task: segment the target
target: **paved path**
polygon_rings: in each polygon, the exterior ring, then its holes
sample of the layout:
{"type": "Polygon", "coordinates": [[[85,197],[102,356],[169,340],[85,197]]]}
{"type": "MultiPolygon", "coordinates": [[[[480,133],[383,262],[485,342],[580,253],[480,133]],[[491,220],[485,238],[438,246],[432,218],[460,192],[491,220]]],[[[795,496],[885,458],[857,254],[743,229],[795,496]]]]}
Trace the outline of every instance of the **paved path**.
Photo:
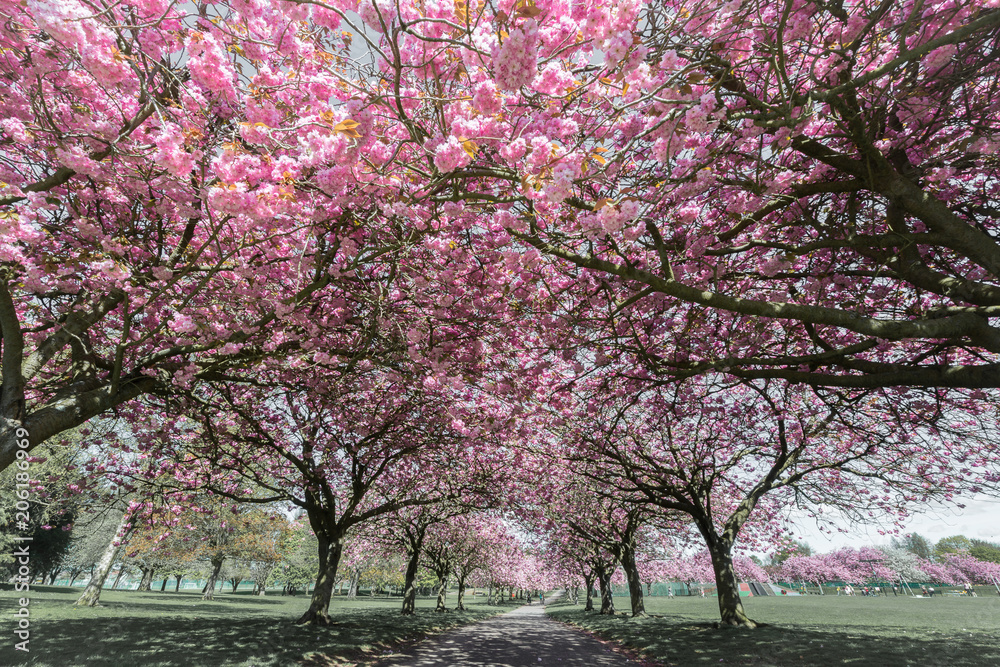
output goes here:
{"type": "Polygon", "coordinates": [[[545,666],[576,667],[635,667],[636,663],[612,651],[599,641],[548,618],[537,601],[534,605],[524,606],[502,615],[453,630],[409,648],[402,655],[392,657],[377,663],[377,667],[532,667],[545,666]]]}

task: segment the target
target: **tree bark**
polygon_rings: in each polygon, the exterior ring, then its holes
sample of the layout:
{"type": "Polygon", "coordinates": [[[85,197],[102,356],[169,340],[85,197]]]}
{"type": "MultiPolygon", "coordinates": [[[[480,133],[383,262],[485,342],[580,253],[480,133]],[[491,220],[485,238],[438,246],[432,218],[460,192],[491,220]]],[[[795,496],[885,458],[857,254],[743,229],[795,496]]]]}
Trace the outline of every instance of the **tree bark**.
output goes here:
{"type": "Polygon", "coordinates": [[[336,534],[331,538],[325,535],[317,534],[319,542],[319,555],[320,565],[309,609],[298,619],[297,624],[324,625],[330,625],[329,607],[343,550],[344,542],[342,534],[336,534]]]}
{"type": "Polygon", "coordinates": [[[202,599],[205,601],[210,601],[214,600],[214,591],[218,576],[226,556],[217,553],[212,557],[211,562],[213,569],[208,581],[205,586],[202,599]]]}
{"type": "Polygon", "coordinates": [[[160,592],[164,592],[167,584],[168,579],[168,575],[164,575],[161,585],[160,592]]]}
{"type": "Polygon", "coordinates": [[[456,610],[463,611],[465,610],[464,601],[464,597],[466,588],[465,583],[465,575],[457,577],[457,587],[458,585],[457,597],[456,610]]]}
{"type": "Polygon", "coordinates": [[[404,580],[404,588],[402,614],[407,615],[411,615],[415,613],[415,609],[416,589],[415,582],[419,564],[419,545],[415,549],[412,543],[407,550],[408,560],[404,580]]]}
{"type": "Polygon", "coordinates": [[[150,591],[154,572],[154,568],[150,567],[144,567],[142,570],[142,577],[139,585],[136,591],[150,591]]]}
{"type": "Polygon", "coordinates": [[[621,545],[620,558],[621,563],[626,575],[629,590],[631,607],[633,617],[647,616],[644,606],[644,602],[642,584],[636,562],[634,537],[631,541],[627,541],[621,545]]]}
{"type": "Polygon", "coordinates": [[[615,611],[613,597],[613,592],[610,580],[611,574],[606,567],[602,566],[597,569],[597,576],[599,584],[601,596],[601,606],[599,614],[604,615],[614,615],[615,611]]]}
{"type": "Polygon", "coordinates": [[[356,569],[350,573],[349,588],[347,595],[347,599],[354,599],[357,597],[358,587],[360,580],[360,570],[356,569]]]}
{"type": "Polygon", "coordinates": [[[585,608],[584,611],[586,612],[594,610],[593,597],[594,573],[585,573],[584,578],[586,594],[585,608]]]}
{"type": "Polygon", "coordinates": [[[184,575],[182,574],[178,574],[180,575],[175,575],[176,579],[175,590],[175,592],[179,592],[179,587],[184,575]]]}
{"type": "Polygon", "coordinates": [[[113,538],[95,567],[90,580],[81,597],[75,602],[75,606],[84,606],[91,607],[98,606],[100,596],[103,585],[110,571],[122,548],[122,541],[126,531],[126,527],[130,519],[126,512],[122,518],[113,538]]]}
{"type": "Polygon", "coordinates": [[[445,571],[440,575],[440,580],[435,611],[438,612],[446,612],[447,610],[445,603],[447,594],[447,588],[449,577],[449,573],[445,571]]]}
{"type": "Polygon", "coordinates": [[[719,607],[722,625],[754,628],[758,625],[747,616],[743,607],[732,559],[731,544],[723,538],[706,536],[716,581],[719,607]]]}

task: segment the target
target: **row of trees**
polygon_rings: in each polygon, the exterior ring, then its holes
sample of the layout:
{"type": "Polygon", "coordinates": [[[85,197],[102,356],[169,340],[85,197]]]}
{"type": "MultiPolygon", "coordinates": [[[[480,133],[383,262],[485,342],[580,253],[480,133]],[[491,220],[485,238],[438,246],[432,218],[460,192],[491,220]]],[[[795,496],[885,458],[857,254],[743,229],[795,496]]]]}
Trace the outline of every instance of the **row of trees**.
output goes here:
{"type": "Polygon", "coordinates": [[[910,533],[892,539],[892,546],[906,550],[924,560],[934,560],[941,561],[946,559],[953,554],[968,555],[978,560],[995,563],[1000,563],[1000,545],[980,538],[969,538],[963,535],[956,535],[940,539],[936,543],[932,543],[920,534],[910,533]]]}
{"type": "Polygon", "coordinates": [[[171,524],[171,507],[207,491],[229,502],[300,508],[317,540],[318,576],[305,622],[325,623],[348,535],[410,512],[509,511],[535,530],[599,546],[637,582],[635,550],[651,529],[703,543],[712,562],[724,624],[753,625],[739,603],[734,552],[781,533],[788,508],[893,523],[917,505],[995,490],[1000,479],[995,401],[1000,379],[1000,242],[997,238],[997,43],[1000,9],[992,2],[729,3],[723,10],[703,0],[615,3],[526,0],[434,5],[416,1],[118,3],[71,0],[19,3],[1,10],[0,184],[0,466],[31,476],[26,452],[93,419],[121,421],[71,446],[90,447],[82,472],[102,475],[125,494],[153,488],[129,505],[114,542],[148,522],[171,524]]]}

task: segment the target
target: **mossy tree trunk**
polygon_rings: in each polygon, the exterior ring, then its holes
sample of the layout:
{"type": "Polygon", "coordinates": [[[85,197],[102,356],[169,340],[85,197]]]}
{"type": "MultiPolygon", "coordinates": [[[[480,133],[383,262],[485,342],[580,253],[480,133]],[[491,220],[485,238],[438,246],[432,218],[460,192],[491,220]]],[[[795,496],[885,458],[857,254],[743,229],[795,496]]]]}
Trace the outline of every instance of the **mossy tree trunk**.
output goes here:
{"type": "Polygon", "coordinates": [[[592,611],[594,610],[593,596],[593,589],[595,578],[593,571],[588,569],[584,571],[583,577],[585,584],[585,612],[592,611]]]}
{"type": "Polygon", "coordinates": [[[300,624],[319,625],[323,626],[330,625],[329,608],[339,565],[343,550],[344,542],[343,535],[335,535],[332,540],[329,536],[317,534],[319,545],[319,569],[309,608],[296,623],[300,624]]]}
{"type": "Polygon", "coordinates": [[[435,612],[447,612],[446,604],[447,590],[450,575],[449,570],[445,569],[439,573],[439,582],[436,605],[435,612]]]}
{"type": "Polygon", "coordinates": [[[456,610],[463,611],[465,610],[464,599],[466,588],[466,573],[462,573],[457,576],[457,595],[456,610]]]}
{"type": "Polygon", "coordinates": [[[612,586],[610,579],[612,574],[607,566],[602,565],[597,568],[597,575],[601,596],[601,606],[599,614],[604,615],[614,615],[615,611],[612,586]]]}
{"type": "Polygon", "coordinates": [[[150,591],[154,572],[154,567],[142,567],[142,577],[137,590],[140,591],[150,591]]]}
{"type": "Polygon", "coordinates": [[[346,597],[349,599],[356,599],[357,596],[361,573],[360,569],[353,569],[350,574],[348,592],[346,597]]]}
{"type": "Polygon", "coordinates": [[[721,536],[709,520],[695,521],[705,540],[711,559],[716,582],[721,625],[753,628],[757,627],[757,623],[748,617],[742,604],[732,556],[733,543],[729,531],[721,536]]]}

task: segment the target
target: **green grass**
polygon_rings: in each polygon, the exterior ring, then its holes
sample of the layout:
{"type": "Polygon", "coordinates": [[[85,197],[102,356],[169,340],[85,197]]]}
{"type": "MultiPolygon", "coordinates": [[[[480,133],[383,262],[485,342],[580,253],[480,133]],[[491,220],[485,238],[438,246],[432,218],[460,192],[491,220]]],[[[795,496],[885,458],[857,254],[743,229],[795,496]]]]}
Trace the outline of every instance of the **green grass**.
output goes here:
{"type": "Polygon", "coordinates": [[[12,616],[18,596],[8,586],[0,592],[0,665],[42,667],[257,667],[367,665],[391,652],[391,648],[508,610],[512,607],[487,607],[482,599],[466,598],[467,612],[434,613],[434,599],[418,600],[416,615],[402,617],[400,599],[334,599],[330,610],[336,624],[323,628],[295,626],[293,622],[308,608],[309,598],[303,595],[293,597],[216,594],[214,603],[201,601],[199,592],[165,592],[103,591],[100,608],[76,608],[71,605],[83,590],[58,587],[32,587],[30,654],[15,651],[12,616]]]}
{"type": "Polygon", "coordinates": [[[844,665],[980,667],[1000,665],[1000,600],[997,596],[973,598],[937,597],[931,599],[842,597],[824,596],[743,598],[745,607],[752,619],[769,625],[752,630],[713,627],[719,617],[716,599],[695,597],[647,598],[646,607],[652,617],[633,619],[621,612],[629,607],[627,598],[615,598],[620,614],[613,617],[581,612],[582,608],[561,600],[547,609],[554,619],[573,624],[639,651],[644,656],[660,664],[675,666],[701,665],[808,666],[844,665]]]}

